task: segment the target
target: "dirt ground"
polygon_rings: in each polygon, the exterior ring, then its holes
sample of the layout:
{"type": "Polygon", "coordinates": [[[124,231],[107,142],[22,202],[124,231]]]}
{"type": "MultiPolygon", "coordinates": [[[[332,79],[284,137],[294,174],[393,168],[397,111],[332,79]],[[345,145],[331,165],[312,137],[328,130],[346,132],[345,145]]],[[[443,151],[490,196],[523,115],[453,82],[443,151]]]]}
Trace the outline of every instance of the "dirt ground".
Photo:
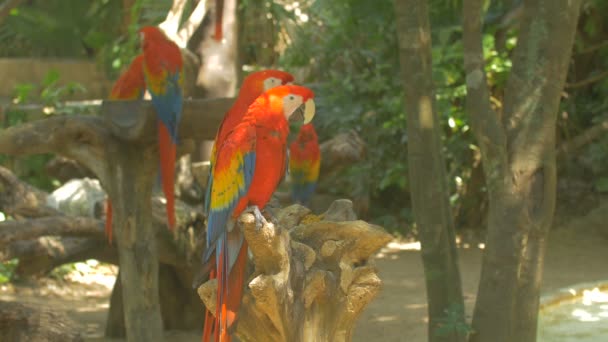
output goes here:
{"type": "MultiPolygon", "coordinates": [[[[358,323],[352,340],[359,342],[381,340],[385,342],[398,341],[418,342],[426,340],[426,303],[423,271],[420,254],[416,243],[400,243],[395,241],[382,250],[376,257],[375,261],[384,285],[379,295],[366,309],[358,323]]],[[[557,222],[550,236],[543,283],[543,293],[549,292],[579,283],[608,280],[608,268],[606,264],[608,257],[608,202],[580,218],[574,219],[567,223],[557,222]]],[[[33,303],[64,311],[81,326],[81,332],[87,341],[113,341],[102,338],[104,329],[112,283],[116,269],[105,267],[93,277],[73,277],[69,282],[45,279],[30,284],[6,285],[0,287],[0,299],[33,303]]],[[[469,318],[473,309],[483,251],[477,242],[471,242],[467,246],[463,244],[459,250],[459,259],[466,302],[466,311],[469,318]]],[[[200,332],[167,332],[167,341],[200,341],[200,332]]]]}

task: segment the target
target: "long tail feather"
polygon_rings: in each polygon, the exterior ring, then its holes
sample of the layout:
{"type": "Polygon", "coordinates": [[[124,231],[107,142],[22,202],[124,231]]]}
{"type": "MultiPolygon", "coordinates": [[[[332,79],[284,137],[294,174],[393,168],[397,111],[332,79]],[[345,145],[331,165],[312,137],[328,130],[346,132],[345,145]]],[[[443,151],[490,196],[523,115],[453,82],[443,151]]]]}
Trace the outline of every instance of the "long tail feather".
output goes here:
{"type": "Polygon", "coordinates": [[[229,271],[229,253],[227,249],[229,244],[224,239],[218,247],[221,251],[218,257],[217,270],[217,276],[218,284],[216,312],[212,323],[209,319],[211,314],[206,315],[205,329],[203,335],[203,341],[208,342],[213,334],[215,342],[231,342],[231,337],[230,333],[238,318],[238,312],[240,308],[244,287],[245,275],[247,260],[247,244],[244,240],[240,247],[236,260],[229,271]]]}
{"type": "Polygon", "coordinates": [[[175,210],[174,185],[176,150],[176,146],[173,142],[166,126],[160,121],[158,123],[159,151],[159,155],[161,171],[162,185],[166,200],[166,206],[169,230],[174,230],[176,225],[175,210]]]}
{"type": "MultiPolygon", "coordinates": [[[[207,342],[211,341],[211,337],[215,332],[214,333],[214,328],[216,324],[216,320],[217,321],[208,309],[206,309],[205,312],[204,328],[203,333],[202,342],[207,342]]],[[[216,278],[215,269],[211,269],[209,276],[209,279],[214,279],[216,278]]]]}
{"type": "Polygon", "coordinates": [[[113,216],[112,211],[112,205],[110,199],[106,199],[106,214],[105,229],[105,233],[107,238],[110,245],[112,244],[112,220],[113,216]]]}

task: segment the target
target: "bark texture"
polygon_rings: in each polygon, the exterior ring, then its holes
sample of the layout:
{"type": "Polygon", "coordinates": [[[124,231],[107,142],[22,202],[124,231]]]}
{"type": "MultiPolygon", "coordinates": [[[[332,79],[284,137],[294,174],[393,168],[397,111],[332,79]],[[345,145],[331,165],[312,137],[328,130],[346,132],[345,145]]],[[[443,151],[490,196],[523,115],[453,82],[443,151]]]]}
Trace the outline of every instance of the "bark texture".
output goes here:
{"type": "Polygon", "coordinates": [[[409,174],[414,215],[420,235],[427,293],[429,321],[428,330],[429,341],[464,341],[464,305],[457,259],[454,225],[449,202],[449,193],[441,142],[441,135],[439,119],[435,109],[435,96],[432,82],[431,39],[428,3],[424,0],[396,0],[395,4],[399,41],[401,70],[405,93],[407,120],[409,174]],[[452,322],[447,321],[449,316],[457,318],[452,322]]]}
{"type": "MultiPolygon", "coordinates": [[[[239,223],[244,231],[253,259],[253,271],[247,281],[238,323],[235,333],[240,341],[336,341],[350,341],[356,318],[379,291],[381,283],[374,266],[368,263],[368,257],[392,239],[381,227],[353,220],[355,216],[350,201],[342,200],[334,203],[327,212],[319,216],[312,215],[307,208],[297,205],[290,206],[277,213],[277,225],[267,222],[258,230],[253,214],[245,213],[240,217],[239,223]]],[[[217,281],[211,279],[199,287],[198,292],[208,309],[215,313],[217,281]]]]}
{"type": "Polygon", "coordinates": [[[506,89],[503,113],[497,113],[492,110],[489,100],[489,92],[485,76],[482,46],[482,0],[464,0],[464,30],[465,64],[467,84],[467,107],[481,152],[489,199],[488,233],[477,300],[473,318],[473,332],[469,341],[515,342],[536,341],[538,307],[546,238],[554,215],[556,190],[555,135],[558,106],[566,75],[577,23],[581,0],[532,0],[524,1],[517,47],[514,52],[513,66],[506,89]]]}

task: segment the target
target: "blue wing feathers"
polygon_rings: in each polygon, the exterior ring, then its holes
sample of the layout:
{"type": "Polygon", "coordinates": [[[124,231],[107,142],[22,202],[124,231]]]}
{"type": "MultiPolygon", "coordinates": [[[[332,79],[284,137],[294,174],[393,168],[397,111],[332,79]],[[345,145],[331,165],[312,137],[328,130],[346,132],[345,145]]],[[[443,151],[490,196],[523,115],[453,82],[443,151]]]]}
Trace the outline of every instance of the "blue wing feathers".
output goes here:
{"type": "Polygon", "coordinates": [[[183,104],[182,97],[182,90],[179,84],[180,73],[179,72],[169,75],[166,86],[166,90],[164,94],[155,94],[151,92],[153,104],[156,110],[158,117],[169,130],[173,143],[177,144],[178,140],[178,124],[181,117],[183,104]]]}

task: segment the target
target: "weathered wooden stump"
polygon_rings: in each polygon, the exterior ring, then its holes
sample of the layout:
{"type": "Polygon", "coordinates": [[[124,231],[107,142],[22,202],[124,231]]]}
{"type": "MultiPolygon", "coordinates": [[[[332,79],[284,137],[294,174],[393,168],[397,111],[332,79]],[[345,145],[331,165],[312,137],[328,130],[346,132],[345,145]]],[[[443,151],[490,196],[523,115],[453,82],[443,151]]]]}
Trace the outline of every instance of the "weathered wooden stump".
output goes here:
{"type": "MultiPolygon", "coordinates": [[[[235,335],[242,341],[306,341],[331,342],[350,341],[355,321],[364,308],[378,293],[381,283],[374,266],[368,263],[369,257],[390,240],[391,236],[380,227],[356,220],[350,200],[335,201],[327,212],[319,216],[312,215],[308,209],[299,205],[294,205],[279,211],[277,215],[278,226],[266,222],[258,231],[252,214],[246,213],[240,217],[239,223],[244,231],[253,258],[254,270],[248,279],[235,335]]],[[[201,285],[198,290],[200,297],[211,312],[215,312],[217,280],[213,279],[201,285]]]]}

